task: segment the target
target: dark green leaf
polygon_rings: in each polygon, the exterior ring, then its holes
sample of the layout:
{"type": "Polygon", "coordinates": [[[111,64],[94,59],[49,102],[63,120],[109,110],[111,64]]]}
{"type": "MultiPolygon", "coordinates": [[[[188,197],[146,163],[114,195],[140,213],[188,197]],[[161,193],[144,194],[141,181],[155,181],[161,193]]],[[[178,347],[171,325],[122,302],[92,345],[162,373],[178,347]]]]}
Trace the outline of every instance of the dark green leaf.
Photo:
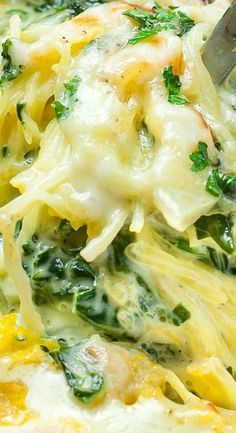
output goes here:
{"type": "Polygon", "coordinates": [[[4,144],[1,150],[2,159],[3,158],[7,158],[5,157],[9,156],[10,152],[10,150],[9,146],[5,145],[4,144]]]}
{"type": "Polygon", "coordinates": [[[188,102],[185,98],[180,96],[181,80],[180,82],[179,76],[173,73],[173,68],[170,64],[170,66],[164,68],[163,73],[163,81],[164,79],[165,86],[168,91],[168,101],[173,104],[180,105],[184,105],[188,102]]]}
{"type": "Polygon", "coordinates": [[[192,19],[184,13],[180,11],[177,11],[177,15],[179,16],[179,29],[177,33],[177,35],[181,37],[189,31],[191,30],[191,29],[195,24],[194,20],[192,19]]]}
{"type": "Polygon", "coordinates": [[[173,313],[178,317],[174,320],[174,324],[177,326],[178,326],[184,322],[191,318],[191,313],[183,304],[179,303],[173,310],[173,313]]]}
{"type": "Polygon", "coordinates": [[[140,347],[140,349],[149,355],[153,361],[160,363],[165,363],[169,361],[175,360],[181,357],[181,350],[176,346],[171,344],[161,343],[150,342],[148,343],[143,343],[140,347]]]}
{"type": "Polygon", "coordinates": [[[124,226],[113,241],[111,245],[109,246],[108,251],[108,266],[111,271],[115,270],[120,271],[127,272],[129,269],[128,261],[125,252],[128,245],[135,241],[135,235],[131,232],[129,230],[128,226],[124,226]]]}
{"type": "Polygon", "coordinates": [[[202,170],[210,165],[210,161],[208,156],[207,145],[206,143],[200,141],[199,143],[198,141],[198,150],[190,154],[189,159],[193,162],[192,167],[191,166],[192,171],[197,172],[202,170]]]}
{"type": "Polygon", "coordinates": [[[33,242],[32,241],[28,241],[26,242],[22,245],[22,248],[25,256],[27,256],[33,253],[35,249],[35,246],[33,242]]]}
{"type": "Polygon", "coordinates": [[[104,386],[104,380],[99,361],[93,353],[93,351],[89,351],[89,342],[84,342],[71,346],[64,343],[60,345],[60,351],[55,353],[50,353],[54,360],[59,361],[64,371],[67,381],[75,396],[79,398],[82,402],[87,403],[91,402],[102,390],[104,386]]]}
{"type": "Polygon", "coordinates": [[[65,237],[69,236],[73,233],[75,233],[75,231],[72,227],[69,221],[65,219],[64,219],[62,220],[61,220],[58,227],[58,231],[61,236],[65,237]]]}
{"type": "Polygon", "coordinates": [[[123,12],[124,15],[127,16],[140,25],[138,29],[137,28],[135,35],[127,41],[131,44],[135,44],[145,39],[153,36],[164,30],[176,30],[177,35],[181,36],[190,30],[194,24],[194,22],[192,19],[182,12],[176,12],[170,9],[162,9],[156,2],[153,12],[147,12],[141,9],[136,8],[123,12]]]}
{"type": "Polygon", "coordinates": [[[73,109],[73,107],[77,100],[76,96],[78,87],[81,81],[79,76],[74,76],[70,81],[64,84],[64,90],[60,97],[59,96],[59,100],[55,100],[53,104],[55,111],[58,122],[59,121],[66,119],[70,114],[73,109]]]}
{"type": "Polygon", "coordinates": [[[208,177],[206,185],[206,190],[211,194],[214,196],[219,197],[224,194],[228,195],[236,193],[236,174],[232,173],[224,173],[220,170],[217,168],[212,170],[208,177]]]}
{"type": "Polygon", "coordinates": [[[198,240],[209,236],[213,238],[216,243],[225,251],[229,254],[233,253],[235,248],[234,241],[232,233],[232,226],[230,218],[220,214],[217,214],[209,216],[203,216],[195,223],[197,234],[198,240]]]}
{"type": "Polygon", "coordinates": [[[16,222],[14,234],[14,239],[15,241],[18,237],[22,228],[23,220],[21,220],[23,219],[19,220],[16,222]]]}
{"type": "Polygon", "coordinates": [[[11,57],[9,54],[9,49],[12,45],[12,41],[11,39],[7,39],[2,45],[2,51],[1,55],[3,59],[3,68],[2,73],[0,79],[0,87],[8,81],[11,81],[15,79],[21,74],[22,70],[22,66],[17,66],[12,63],[11,57]]]}
{"type": "Polygon", "coordinates": [[[24,102],[19,102],[21,101],[17,102],[16,107],[17,116],[21,123],[23,123],[22,115],[22,111],[26,105],[26,103],[24,102]]]}
{"type": "Polygon", "coordinates": [[[228,266],[229,264],[227,256],[225,254],[218,251],[213,248],[209,247],[206,249],[208,249],[209,255],[213,265],[215,266],[215,268],[224,273],[226,273],[228,270],[228,266]]]}

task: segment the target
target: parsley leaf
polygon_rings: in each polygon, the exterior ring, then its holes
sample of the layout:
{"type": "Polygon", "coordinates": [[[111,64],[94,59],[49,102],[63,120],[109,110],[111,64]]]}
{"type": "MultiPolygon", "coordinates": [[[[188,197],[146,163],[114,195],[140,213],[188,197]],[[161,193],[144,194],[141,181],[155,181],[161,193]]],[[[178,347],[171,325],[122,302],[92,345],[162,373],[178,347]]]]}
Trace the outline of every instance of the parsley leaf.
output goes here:
{"type": "Polygon", "coordinates": [[[156,3],[153,9],[153,12],[147,12],[137,8],[132,9],[128,11],[123,12],[123,16],[124,15],[130,18],[139,24],[139,28],[137,29],[136,34],[127,41],[131,44],[136,44],[142,40],[153,36],[164,30],[175,30],[177,35],[182,36],[192,28],[195,24],[193,20],[181,11],[176,12],[170,9],[163,9],[156,3]]]}
{"type": "Polygon", "coordinates": [[[174,74],[172,65],[169,66],[164,68],[162,76],[166,87],[168,91],[169,95],[168,96],[168,101],[173,104],[178,105],[184,105],[188,102],[184,97],[180,96],[180,89],[182,85],[178,75],[174,74]]]}
{"type": "Polygon", "coordinates": [[[180,11],[178,11],[177,14],[179,17],[179,29],[177,33],[177,35],[181,37],[189,31],[191,30],[191,29],[195,24],[194,20],[192,19],[184,13],[180,11]]]}
{"type": "Polygon", "coordinates": [[[12,63],[11,57],[9,53],[9,49],[12,45],[12,43],[11,39],[7,39],[2,45],[2,51],[1,55],[3,59],[3,67],[0,79],[0,86],[2,86],[5,82],[14,80],[15,79],[21,74],[22,70],[22,66],[17,66],[12,63]]]}
{"type": "Polygon", "coordinates": [[[97,4],[103,3],[103,1],[101,0],[50,0],[46,0],[39,4],[37,4],[31,3],[33,7],[36,12],[42,12],[44,13],[53,10],[56,12],[59,12],[64,10],[68,10],[70,17],[73,17],[83,12],[90,7],[97,4]]]}
{"type": "Polygon", "coordinates": [[[206,185],[206,191],[207,191],[214,196],[219,197],[224,194],[232,193],[236,193],[236,174],[232,173],[224,173],[220,170],[217,168],[212,170],[208,177],[206,185]]]}
{"type": "Polygon", "coordinates": [[[60,97],[60,99],[55,101],[53,105],[56,115],[58,121],[64,120],[68,117],[72,110],[74,105],[77,101],[76,95],[78,87],[80,83],[80,77],[76,75],[68,82],[64,84],[64,90],[60,97]]]}
{"type": "Polygon", "coordinates": [[[192,167],[191,166],[192,171],[197,172],[202,170],[210,165],[210,163],[207,150],[207,144],[203,142],[199,141],[198,144],[198,151],[191,153],[189,157],[192,162],[193,162],[192,167]]]}

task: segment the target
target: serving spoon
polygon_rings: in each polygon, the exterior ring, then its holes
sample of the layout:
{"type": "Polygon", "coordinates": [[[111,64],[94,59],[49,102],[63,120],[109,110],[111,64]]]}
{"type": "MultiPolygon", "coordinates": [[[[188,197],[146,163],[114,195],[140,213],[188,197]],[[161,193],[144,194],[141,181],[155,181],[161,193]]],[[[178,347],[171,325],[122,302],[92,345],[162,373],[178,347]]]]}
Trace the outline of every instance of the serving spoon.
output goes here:
{"type": "Polygon", "coordinates": [[[203,46],[202,58],[205,65],[209,72],[214,83],[219,85],[224,80],[236,64],[236,0],[234,0],[230,7],[227,10],[214,29],[211,35],[203,46]]]}

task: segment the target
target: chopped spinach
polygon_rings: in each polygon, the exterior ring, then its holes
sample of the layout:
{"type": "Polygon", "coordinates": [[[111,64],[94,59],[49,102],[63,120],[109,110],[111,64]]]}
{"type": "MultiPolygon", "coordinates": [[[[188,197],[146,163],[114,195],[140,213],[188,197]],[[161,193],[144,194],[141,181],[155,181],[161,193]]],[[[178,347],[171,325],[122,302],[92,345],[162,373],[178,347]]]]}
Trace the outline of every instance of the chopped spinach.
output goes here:
{"type": "Polygon", "coordinates": [[[7,39],[2,45],[2,51],[1,55],[3,60],[3,67],[0,79],[0,86],[3,86],[6,82],[11,81],[15,79],[21,74],[22,70],[22,66],[17,66],[12,63],[12,61],[11,57],[9,53],[9,50],[13,43],[11,39],[7,39]]]}
{"type": "Polygon", "coordinates": [[[143,40],[153,36],[164,30],[175,30],[177,35],[182,36],[192,28],[195,24],[193,20],[181,11],[176,12],[170,9],[161,9],[157,2],[152,12],[147,12],[141,9],[136,8],[123,12],[124,15],[130,18],[139,24],[139,28],[137,29],[136,33],[133,37],[128,40],[128,43],[133,45],[143,40]]]}
{"type": "Polygon", "coordinates": [[[235,196],[236,190],[236,174],[232,173],[223,173],[220,169],[216,168],[211,171],[211,172],[208,177],[206,184],[206,191],[207,191],[214,196],[219,197],[223,195],[225,195],[229,197],[230,198],[235,196]]]}
{"type": "Polygon", "coordinates": [[[25,102],[19,102],[21,101],[17,102],[16,107],[17,116],[20,121],[23,125],[24,121],[23,123],[22,113],[22,110],[25,108],[26,104],[25,102]]]}
{"type": "Polygon", "coordinates": [[[91,403],[97,396],[101,394],[104,387],[104,378],[101,367],[99,363],[99,357],[96,356],[96,352],[93,349],[93,344],[88,341],[84,341],[73,345],[67,345],[65,341],[59,341],[60,345],[60,351],[50,353],[51,357],[61,365],[64,371],[68,384],[76,397],[84,403],[91,403]]]}
{"type": "Polygon", "coordinates": [[[131,232],[129,230],[128,226],[124,226],[120,231],[111,244],[108,248],[108,266],[111,271],[115,270],[123,272],[129,272],[129,267],[128,260],[125,253],[126,249],[129,245],[135,241],[135,235],[131,232]]]}
{"type": "Polygon", "coordinates": [[[215,248],[207,247],[208,253],[213,265],[215,266],[215,268],[224,273],[225,273],[228,271],[229,267],[229,261],[227,255],[214,249],[215,248]]]}
{"type": "Polygon", "coordinates": [[[149,342],[147,343],[143,343],[140,347],[141,350],[148,354],[153,361],[160,363],[165,363],[174,359],[176,360],[177,359],[181,357],[181,350],[176,346],[172,344],[160,343],[153,342],[149,342]]]}
{"type": "Polygon", "coordinates": [[[207,149],[207,144],[203,142],[199,141],[201,142],[198,142],[198,150],[194,152],[191,153],[189,157],[192,162],[193,162],[192,167],[191,166],[192,171],[197,172],[202,170],[210,165],[210,162],[207,149]]]}
{"type": "Polygon", "coordinates": [[[74,104],[77,102],[76,93],[81,80],[80,81],[80,77],[76,75],[69,82],[65,83],[64,84],[64,90],[60,97],[60,99],[55,101],[53,104],[55,111],[58,122],[59,121],[66,119],[70,114],[73,109],[74,104]]]}
{"type": "Polygon", "coordinates": [[[200,219],[195,223],[197,234],[198,239],[202,239],[209,236],[213,238],[216,243],[226,252],[231,255],[234,251],[235,247],[232,231],[232,225],[230,217],[225,216],[220,214],[214,214],[216,215],[204,216],[200,217],[200,219]]]}
{"type": "Polygon", "coordinates": [[[151,289],[146,282],[140,275],[136,275],[136,279],[141,289],[139,293],[139,297],[138,299],[141,310],[149,317],[156,318],[162,322],[168,322],[173,324],[176,326],[180,325],[191,317],[191,313],[181,304],[179,304],[172,310],[163,303],[158,297],[151,289]]]}
{"type": "Polygon", "coordinates": [[[164,68],[162,76],[165,84],[165,86],[168,91],[168,101],[173,104],[178,105],[184,105],[188,102],[185,98],[180,95],[180,89],[182,85],[178,75],[174,74],[172,65],[169,66],[164,68]]]}

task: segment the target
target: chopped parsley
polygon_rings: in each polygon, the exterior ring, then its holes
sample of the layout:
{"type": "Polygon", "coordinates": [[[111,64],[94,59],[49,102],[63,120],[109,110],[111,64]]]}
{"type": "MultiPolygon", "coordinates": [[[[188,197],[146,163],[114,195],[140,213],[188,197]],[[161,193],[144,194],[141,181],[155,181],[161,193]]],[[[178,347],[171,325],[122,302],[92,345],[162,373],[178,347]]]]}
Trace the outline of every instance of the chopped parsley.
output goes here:
{"type": "Polygon", "coordinates": [[[180,303],[173,309],[173,313],[178,317],[172,322],[177,326],[179,326],[186,321],[191,318],[191,314],[190,311],[182,304],[180,303]]]}
{"type": "Polygon", "coordinates": [[[199,141],[198,144],[198,150],[190,154],[189,159],[193,162],[192,167],[191,166],[192,171],[197,172],[202,170],[210,165],[210,161],[208,156],[207,145],[206,143],[199,141]]]}
{"type": "Polygon", "coordinates": [[[17,116],[21,123],[25,123],[23,121],[22,115],[22,111],[26,105],[26,103],[24,102],[17,102],[16,107],[17,116]]]}
{"type": "Polygon", "coordinates": [[[128,43],[133,45],[141,41],[150,37],[154,36],[160,32],[166,30],[175,30],[176,34],[181,37],[192,28],[195,24],[193,20],[181,11],[176,11],[169,9],[163,9],[156,3],[154,9],[153,7],[153,12],[147,12],[140,9],[136,8],[123,12],[124,15],[130,18],[140,25],[139,26],[134,36],[128,40],[128,43]]]}
{"type": "Polygon", "coordinates": [[[236,174],[232,173],[224,173],[220,169],[216,168],[211,171],[211,172],[208,177],[206,184],[206,191],[207,191],[212,195],[216,197],[219,197],[223,195],[228,195],[232,194],[236,192],[236,174]]]}
{"type": "Polygon", "coordinates": [[[57,100],[53,103],[53,107],[54,107],[57,119],[59,121],[66,119],[70,114],[72,110],[74,105],[77,101],[76,95],[77,91],[79,85],[81,80],[79,76],[75,75],[69,82],[65,83],[64,84],[64,90],[63,92],[60,96],[58,100],[57,100]]]}
{"type": "Polygon", "coordinates": [[[12,45],[12,41],[11,39],[7,39],[2,45],[2,51],[1,55],[3,60],[3,67],[0,79],[0,86],[1,86],[7,82],[15,79],[21,74],[22,70],[22,66],[13,65],[11,57],[9,53],[9,49],[12,45]]]}
{"type": "Polygon", "coordinates": [[[165,84],[165,86],[168,91],[168,101],[173,104],[178,105],[184,105],[188,102],[185,98],[180,95],[180,89],[182,85],[178,75],[174,74],[172,65],[169,66],[164,68],[162,76],[165,84]]]}

